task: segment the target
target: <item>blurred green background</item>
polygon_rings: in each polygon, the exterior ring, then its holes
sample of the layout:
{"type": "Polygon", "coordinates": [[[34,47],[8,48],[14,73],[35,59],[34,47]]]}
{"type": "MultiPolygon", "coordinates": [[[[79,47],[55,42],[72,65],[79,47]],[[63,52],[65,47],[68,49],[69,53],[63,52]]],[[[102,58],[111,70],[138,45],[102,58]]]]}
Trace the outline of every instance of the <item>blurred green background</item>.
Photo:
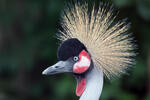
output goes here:
{"type": "MultiPolygon", "coordinates": [[[[65,5],[69,0],[64,1],[62,0],[0,0],[0,100],[78,100],[75,94],[76,81],[71,74],[63,74],[52,76],[42,76],[41,74],[44,69],[53,64],[57,62],[57,55],[56,57],[58,42],[55,37],[58,29],[60,25],[60,18],[62,9],[64,9],[65,5]]],[[[102,0],[108,2],[112,2],[119,11],[118,18],[126,18],[127,16],[129,22],[131,22],[131,26],[130,33],[132,31],[139,49],[135,51],[139,53],[136,57],[136,64],[133,69],[129,70],[130,75],[123,75],[122,78],[111,81],[111,82],[106,79],[101,98],[101,100],[150,100],[150,0],[102,0]]],[[[87,0],[92,3],[92,0],[87,0]]]]}

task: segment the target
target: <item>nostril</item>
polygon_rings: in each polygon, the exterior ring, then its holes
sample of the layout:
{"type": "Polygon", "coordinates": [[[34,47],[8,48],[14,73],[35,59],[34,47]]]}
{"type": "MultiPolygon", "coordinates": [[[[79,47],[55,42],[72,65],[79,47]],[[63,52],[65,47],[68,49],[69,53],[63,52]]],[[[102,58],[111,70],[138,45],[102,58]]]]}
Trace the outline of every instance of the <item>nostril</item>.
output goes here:
{"type": "Polygon", "coordinates": [[[55,66],[55,68],[59,68],[59,66],[55,66]]]}

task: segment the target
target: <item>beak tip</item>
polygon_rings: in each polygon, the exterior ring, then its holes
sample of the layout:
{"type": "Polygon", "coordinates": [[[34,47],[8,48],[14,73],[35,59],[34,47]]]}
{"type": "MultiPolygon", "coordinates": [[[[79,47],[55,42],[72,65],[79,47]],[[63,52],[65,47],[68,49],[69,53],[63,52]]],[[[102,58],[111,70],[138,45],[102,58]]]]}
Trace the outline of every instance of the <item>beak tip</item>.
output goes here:
{"type": "Polygon", "coordinates": [[[45,69],[42,73],[42,75],[47,75],[47,71],[46,73],[45,69]]]}

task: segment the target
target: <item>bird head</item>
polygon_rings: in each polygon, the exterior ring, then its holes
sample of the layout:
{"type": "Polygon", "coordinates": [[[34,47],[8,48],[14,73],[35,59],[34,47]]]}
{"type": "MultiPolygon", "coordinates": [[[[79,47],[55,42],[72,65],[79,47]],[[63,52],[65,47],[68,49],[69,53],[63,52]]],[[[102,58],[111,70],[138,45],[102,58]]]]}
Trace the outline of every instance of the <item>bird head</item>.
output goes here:
{"type": "Polygon", "coordinates": [[[91,66],[92,68],[91,63],[92,61],[90,55],[87,50],[85,46],[77,39],[76,38],[72,38],[70,39],[69,39],[65,41],[59,46],[57,54],[59,61],[55,64],[49,67],[43,71],[43,74],[46,75],[58,74],[59,73],[70,72],[76,74],[83,74],[87,72],[90,68],[91,66]]]}

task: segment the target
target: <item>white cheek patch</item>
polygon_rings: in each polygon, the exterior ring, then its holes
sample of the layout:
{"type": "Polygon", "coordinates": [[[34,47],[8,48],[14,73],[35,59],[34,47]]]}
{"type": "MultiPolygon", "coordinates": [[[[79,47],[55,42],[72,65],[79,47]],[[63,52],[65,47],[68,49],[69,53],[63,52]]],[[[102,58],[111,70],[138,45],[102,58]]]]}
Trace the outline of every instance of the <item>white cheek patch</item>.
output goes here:
{"type": "Polygon", "coordinates": [[[91,63],[90,59],[86,58],[88,57],[82,56],[81,57],[80,61],[75,64],[75,66],[81,67],[85,67],[85,66],[89,67],[91,63]]]}
{"type": "Polygon", "coordinates": [[[88,52],[87,52],[85,50],[81,51],[81,53],[79,55],[79,61],[74,64],[73,68],[73,72],[76,73],[80,74],[88,70],[90,66],[91,62],[91,60],[88,54],[88,52]]]}

